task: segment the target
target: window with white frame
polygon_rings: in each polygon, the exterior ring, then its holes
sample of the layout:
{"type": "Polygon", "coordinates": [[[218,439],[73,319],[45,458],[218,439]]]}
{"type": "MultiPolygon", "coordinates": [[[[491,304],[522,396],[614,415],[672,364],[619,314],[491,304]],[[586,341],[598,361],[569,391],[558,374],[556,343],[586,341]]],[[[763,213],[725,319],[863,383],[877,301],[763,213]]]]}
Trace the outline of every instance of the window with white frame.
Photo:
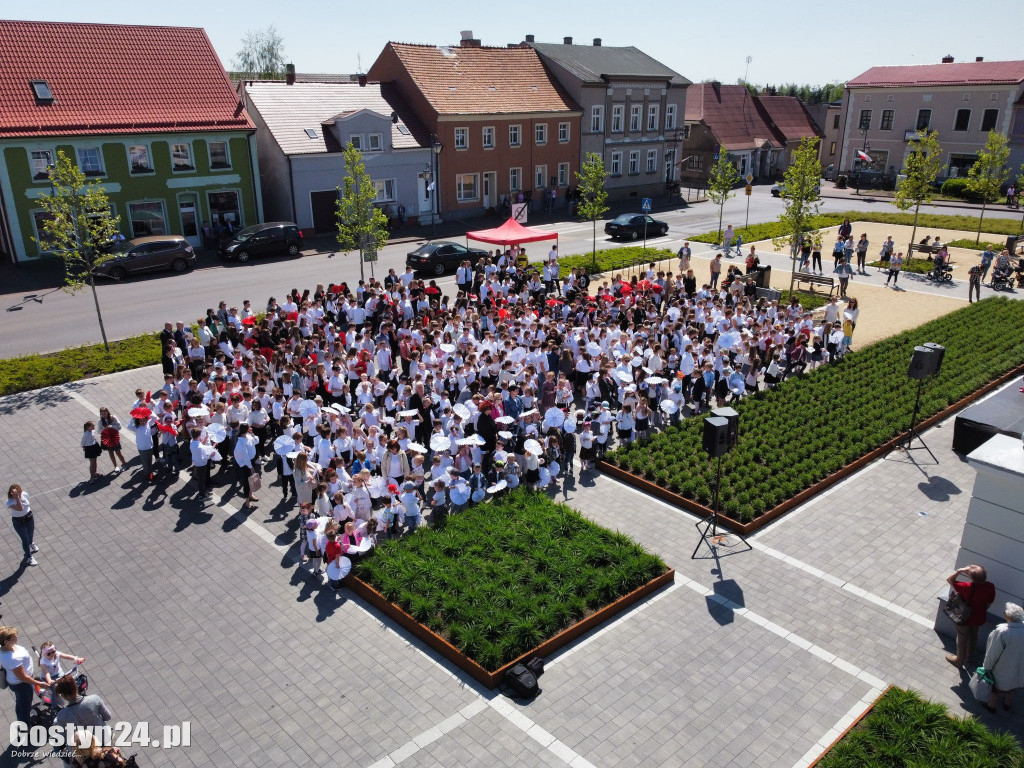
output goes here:
{"type": "Polygon", "coordinates": [[[351,143],[353,148],[361,151],[363,148],[363,138],[361,134],[353,134],[348,137],[349,139],[349,143],[351,143]]]}
{"type": "Polygon", "coordinates": [[[657,131],[659,124],[659,104],[648,104],[648,110],[647,131],[657,131]]]}
{"type": "Polygon", "coordinates": [[[53,153],[49,150],[33,150],[30,154],[33,176],[34,180],[43,180],[48,178],[50,165],[53,163],[53,153]]]}
{"type": "Polygon", "coordinates": [[[916,126],[916,130],[920,131],[930,129],[931,109],[920,109],[918,112],[916,126]]]}
{"type": "Polygon", "coordinates": [[[568,186],[569,182],[569,176],[570,170],[569,163],[558,163],[558,176],[557,181],[559,186],[568,186]]]}
{"type": "Polygon", "coordinates": [[[32,211],[32,219],[36,234],[35,239],[37,245],[41,251],[48,249],[51,243],[46,231],[46,223],[53,218],[52,214],[42,209],[32,211]]]}
{"type": "Polygon", "coordinates": [[[209,141],[208,145],[210,165],[210,169],[226,169],[231,167],[227,141],[209,141]]]}
{"type": "Polygon", "coordinates": [[[985,109],[982,116],[981,129],[984,132],[995,130],[998,120],[999,109],[985,109]]]}
{"type": "Polygon", "coordinates": [[[615,176],[622,175],[622,155],[621,151],[615,151],[611,153],[609,169],[609,174],[615,176]]]}
{"type": "Polygon", "coordinates": [[[396,199],[395,190],[396,188],[395,179],[382,179],[380,180],[374,180],[373,182],[377,192],[374,202],[381,203],[394,201],[396,199]]]}
{"type": "Polygon", "coordinates": [[[603,133],[604,129],[603,121],[604,119],[604,105],[593,105],[591,113],[591,133],[603,133]]]}
{"type": "Polygon", "coordinates": [[[509,169],[509,187],[510,191],[517,191],[521,190],[522,184],[522,169],[519,167],[514,167],[509,169]]]}
{"type": "Polygon", "coordinates": [[[166,214],[163,201],[128,202],[129,219],[132,231],[132,237],[140,237],[167,234],[166,214]]]}
{"type": "Polygon", "coordinates": [[[374,152],[379,152],[383,151],[383,134],[377,133],[372,133],[367,135],[367,151],[374,152]]]}
{"type": "Polygon", "coordinates": [[[639,174],[640,170],[640,154],[639,150],[631,150],[629,153],[629,158],[628,173],[631,175],[639,174]]]}
{"type": "Polygon", "coordinates": [[[673,104],[666,104],[665,125],[666,130],[672,130],[676,128],[677,114],[677,105],[673,104]]]}
{"type": "Polygon", "coordinates": [[[884,109],[882,112],[880,124],[880,130],[892,130],[894,119],[894,109],[884,109]]]}
{"type": "Polygon", "coordinates": [[[630,120],[629,129],[631,132],[640,131],[641,129],[642,105],[638,104],[633,104],[630,108],[630,120]]]}
{"type": "Polygon", "coordinates": [[[690,157],[689,162],[689,169],[699,170],[704,168],[704,156],[700,154],[695,154],[690,157]]]}
{"type": "Polygon", "coordinates": [[[192,157],[191,145],[187,143],[176,143],[171,145],[172,165],[172,170],[177,172],[184,171],[193,171],[195,168],[192,157]]]}
{"type": "Polygon", "coordinates": [[[141,144],[128,146],[129,164],[129,169],[131,174],[143,174],[153,172],[153,166],[148,145],[141,144]]]}
{"type": "Polygon", "coordinates": [[[657,149],[648,149],[646,157],[646,173],[654,173],[657,169],[657,149]]]}
{"type": "Polygon", "coordinates": [[[517,124],[515,125],[509,125],[508,131],[509,135],[509,147],[517,147],[521,146],[521,125],[517,124]]]}
{"type": "Polygon", "coordinates": [[[465,174],[458,174],[456,178],[457,198],[459,202],[465,202],[479,200],[479,173],[467,173],[465,174]]]}
{"type": "Polygon", "coordinates": [[[625,106],[621,104],[612,104],[611,121],[611,125],[610,129],[612,133],[622,133],[624,128],[624,122],[625,106]]]}
{"type": "Polygon", "coordinates": [[[494,148],[495,136],[495,130],[493,126],[486,126],[482,128],[482,147],[489,149],[494,148]]]}
{"type": "Polygon", "coordinates": [[[548,179],[547,178],[547,165],[545,164],[535,166],[535,187],[539,189],[547,186],[548,179]]]}
{"type": "Polygon", "coordinates": [[[970,118],[971,114],[971,109],[957,109],[955,115],[955,119],[953,129],[954,131],[965,132],[969,129],[970,118]]]}
{"type": "Polygon", "coordinates": [[[454,129],[454,145],[455,149],[468,149],[468,128],[463,127],[454,129]]]}
{"type": "Polygon", "coordinates": [[[78,163],[80,169],[84,175],[89,177],[102,176],[103,172],[102,156],[100,148],[96,146],[90,147],[82,147],[77,149],[78,163]]]}
{"type": "Polygon", "coordinates": [[[869,129],[871,124],[872,110],[868,109],[864,109],[860,111],[859,124],[859,129],[862,130],[869,129]]]}
{"type": "Polygon", "coordinates": [[[558,126],[558,143],[568,143],[570,140],[570,122],[560,122],[558,126]]]}
{"type": "Polygon", "coordinates": [[[537,123],[535,126],[535,145],[545,145],[547,141],[547,123],[537,123]]]}

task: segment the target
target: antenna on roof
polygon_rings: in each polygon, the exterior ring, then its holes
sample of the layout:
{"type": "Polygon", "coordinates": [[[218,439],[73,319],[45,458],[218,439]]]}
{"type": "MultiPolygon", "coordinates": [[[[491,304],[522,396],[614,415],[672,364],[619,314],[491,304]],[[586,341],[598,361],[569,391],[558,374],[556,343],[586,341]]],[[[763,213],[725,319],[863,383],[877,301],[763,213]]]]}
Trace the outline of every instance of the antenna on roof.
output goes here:
{"type": "Polygon", "coordinates": [[[749,66],[752,61],[752,56],[748,55],[745,60],[746,64],[744,78],[744,84],[746,85],[748,82],[748,78],[749,66]]]}
{"type": "Polygon", "coordinates": [[[357,52],[357,70],[358,74],[363,72],[361,65],[361,56],[359,52],[357,52]]]}

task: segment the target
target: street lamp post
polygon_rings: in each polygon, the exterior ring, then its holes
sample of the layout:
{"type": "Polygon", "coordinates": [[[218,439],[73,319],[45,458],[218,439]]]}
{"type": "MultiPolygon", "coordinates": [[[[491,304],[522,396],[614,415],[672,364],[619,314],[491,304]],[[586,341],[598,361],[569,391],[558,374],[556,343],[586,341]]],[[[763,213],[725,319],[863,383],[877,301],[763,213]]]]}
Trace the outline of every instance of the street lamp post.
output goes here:
{"type": "Polygon", "coordinates": [[[436,228],[436,221],[439,215],[439,201],[438,197],[439,185],[439,155],[443,147],[436,134],[431,134],[431,144],[433,173],[432,174],[432,204],[431,239],[434,239],[436,228]]]}

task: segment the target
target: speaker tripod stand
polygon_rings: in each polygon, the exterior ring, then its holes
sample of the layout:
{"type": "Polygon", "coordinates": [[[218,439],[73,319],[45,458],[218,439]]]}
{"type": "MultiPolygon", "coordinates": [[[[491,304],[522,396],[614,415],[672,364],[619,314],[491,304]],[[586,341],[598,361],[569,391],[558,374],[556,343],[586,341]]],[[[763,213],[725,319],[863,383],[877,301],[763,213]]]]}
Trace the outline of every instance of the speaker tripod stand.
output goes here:
{"type": "Polygon", "coordinates": [[[736,539],[746,547],[746,551],[752,550],[752,546],[741,535],[730,532],[718,533],[719,502],[722,455],[717,457],[712,516],[698,522],[694,525],[701,534],[701,538],[691,555],[691,559],[697,559],[697,554],[702,545],[706,545],[714,557],[718,547],[727,547],[731,548],[738,545],[732,539],[736,539]]]}
{"type": "Polygon", "coordinates": [[[910,457],[910,451],[924,449],[931,457],[936,464],[939,464],[939,460],[929,448],[916,428],[920,407],[920,402],[924,379],[918,379],[918,384],[916,398],[910,426],[905,438],[897,447],[898,450],[902,450],[910,457]],[[916,439],[921,444],[915,447],[912,442],[916,439]]]}

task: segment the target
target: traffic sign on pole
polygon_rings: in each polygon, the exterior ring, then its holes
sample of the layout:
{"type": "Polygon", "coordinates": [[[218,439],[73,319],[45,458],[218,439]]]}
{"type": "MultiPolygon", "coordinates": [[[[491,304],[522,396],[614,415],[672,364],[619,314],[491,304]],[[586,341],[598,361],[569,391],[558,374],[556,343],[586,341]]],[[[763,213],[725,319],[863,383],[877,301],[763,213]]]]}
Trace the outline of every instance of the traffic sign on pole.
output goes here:
{"type": "Polygon", "coordinates": [[[745,194],[749,197],[752,193],[752,186],[748,183],[745,188],[745,194]]]}
{"type": "Polygon", "coordinates": [[[652,198],[642,198],[642,212],[649,213],[652,209],[652,198]]]}
{"type": "Polygon", "coordinates": [[[745,178],[746,181],[749,186],[752,182],[754,177],[752,173],[748,172],[745,178]]]}

